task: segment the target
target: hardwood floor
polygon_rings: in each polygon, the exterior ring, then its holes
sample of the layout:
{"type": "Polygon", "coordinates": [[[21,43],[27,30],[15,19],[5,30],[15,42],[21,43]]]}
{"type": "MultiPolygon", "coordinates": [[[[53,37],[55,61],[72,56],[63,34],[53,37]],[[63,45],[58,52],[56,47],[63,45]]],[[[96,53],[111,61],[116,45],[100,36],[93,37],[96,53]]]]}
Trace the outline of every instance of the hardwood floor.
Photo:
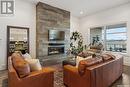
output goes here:
{"type": "Polygon", "coordinates": [[[7,71],[0,71],[0,87],[8,87],[7,84],[7,80],[8,76],[7,75],[7,71]]]}
{"type": "Polygon", "coordinates": [[[112,87],[130,87],[130,66],[124,66],[123,68],[123,72],[122,77],[121,77],[114,83],[113,83],[112,87]]]}
{"type": "MultiPolygon", "coordinates": [[[[120,77],[116,82],[115,80],[115,84],[114,82],[111,87],[130,87],[130,66],[124,66],[123,68],[123,72],[122,77],[120,77]]],[[[7,84],[8,83],[7,80],[8,82],[7,78],[8,79],[7,75],[7,71],[0,71],[0,87],[8,87],[7,84]]],[[[63,81],[62,78],[64,76],[61,76],[58,74],[60,73],[56,73],[55,76],[56,77],[54,83],[55,81],[55,83],[54,87],[65,87],[63,84],[63,82],[59,82],[59,81],[63,81]],[[58,77],[58,81],[57,79],[58,77]],[[59,80],[60,79],[62,80],[59,80]]],[[[57,69],[57,66],[51,66],[54,68],[56,67],[57,69]]],[[[58,64],[58,67],[62,68],[61,67],[61,64],[60,66],[58,64]]],[[[61,75],[62,75],[61,72],[60,72],[61,75]]],[[[61,71],[61,69],[60,70],[61,71]]]]}

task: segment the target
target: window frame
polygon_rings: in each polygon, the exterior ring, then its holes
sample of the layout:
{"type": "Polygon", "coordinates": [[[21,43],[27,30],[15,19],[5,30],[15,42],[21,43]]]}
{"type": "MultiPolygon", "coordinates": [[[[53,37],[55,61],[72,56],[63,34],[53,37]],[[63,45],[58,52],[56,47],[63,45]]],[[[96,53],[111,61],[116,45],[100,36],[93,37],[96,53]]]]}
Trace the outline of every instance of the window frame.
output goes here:
{"type": "MultiPolygon", "coordinates": [[[[126,33],[126,41],[125,39],[126,43],[126,52],[124,53],[125,52],[121,52],[109,51],[111,52],[120,53],[126,55],[128,52],[127,48],[128,44],[127,45],[128,40],[128,36],[127,32],[128,34],[128,29],[127,22],[120,22],[118,23],[110,24],[99,26],[90,27],[89,30],[90,28],[89,33],[91,31],[91,29],[98,27],[102,27],[103,33],[102,31],[102,35],[105,35],[102,37],[102,41],[104,42],[102,42],[104,46],[104,51],[107,51],[107,46],[106,35],[106,31],[108,27],[108,26],[113,25],[125,24],[124,28],[125,26],[126,28],[126,32],[118,32],[121,33],[126,33]]],[[[89,39],[90,41],[88,42],[91,42],[90,37],[91,37],[90,33],[89,36],[90,36],[89,39]]]]}
{"type": "MultiPolygon", "coordinates": [[[[104,26],[104,33],[105,37],[104,35],[104,41],[102,41],[106,43],[104,45],[105,51],[110,51],[108,50],[107,49],[107,34],[120,34],[125,33],[126,35],[126,40],[123,40],[127,42],[127,28],[127,23],[119,23],[121,24],[125,24],[125,26],[122,26],[126,28],[126,32],[119,32],[111,33],[107,33],[107,29],[116,29],[114,28],[109,28],[107,27],[112,25],[110,25],[104,26]]],[[[127,53],[127,43],[126,44],[126,52],[124,52],[112,51],[110,52],[116,52],[121,53],[125,54],[123,53],[127,53]]],[[[114,25],[120,25],[118,24],[111,24],[114,25]]],[[[115,27],[118,28],[122,28],[120,27],[115,27]]],[[[115,41],[116,41],[116,40],[115,39],[115,41]]]]}

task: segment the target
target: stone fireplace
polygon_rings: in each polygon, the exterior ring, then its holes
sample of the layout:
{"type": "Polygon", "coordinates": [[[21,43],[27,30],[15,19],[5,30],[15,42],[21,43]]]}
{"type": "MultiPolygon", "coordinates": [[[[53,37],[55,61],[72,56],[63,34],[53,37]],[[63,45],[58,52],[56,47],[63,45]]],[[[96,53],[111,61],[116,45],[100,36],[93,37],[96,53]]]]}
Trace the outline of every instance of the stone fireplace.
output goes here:
{"type": "MultiPolygon", "coordinates": [[[[65,10],[54,7],[41,2],[39,2],[36,7],[36,24],[37,22],[36,27],[36,57],[44,60],[48,59],[52,60],[54,59],[49,57],[51,57],[51,54],[54,58],[55,54],[63,54],[68,50],[70,45],[69,46],[70,40],[70,12],[65,10]],[[51,30],[64,31],[65,35],[63,36],[65,36],[63,41],[56,40],[50,41],[52,40],[48,40],[49,36],[49,31],[51,30]]],[[[57,58],[59,58],[58,56],[57,58]]]]}

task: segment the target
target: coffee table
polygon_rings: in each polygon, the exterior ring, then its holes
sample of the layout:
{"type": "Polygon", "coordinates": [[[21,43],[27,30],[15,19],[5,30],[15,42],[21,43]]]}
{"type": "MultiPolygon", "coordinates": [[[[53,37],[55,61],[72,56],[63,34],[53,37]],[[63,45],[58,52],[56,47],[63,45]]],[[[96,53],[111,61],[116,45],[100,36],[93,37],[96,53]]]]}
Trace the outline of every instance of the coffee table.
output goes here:
{"type": "Polygon", "coordinates": [[[67,59],[62,62],[63,67],[65,65],[69,65],[76,66],[76,58],[72,57],[68,57],[67,59]]]}

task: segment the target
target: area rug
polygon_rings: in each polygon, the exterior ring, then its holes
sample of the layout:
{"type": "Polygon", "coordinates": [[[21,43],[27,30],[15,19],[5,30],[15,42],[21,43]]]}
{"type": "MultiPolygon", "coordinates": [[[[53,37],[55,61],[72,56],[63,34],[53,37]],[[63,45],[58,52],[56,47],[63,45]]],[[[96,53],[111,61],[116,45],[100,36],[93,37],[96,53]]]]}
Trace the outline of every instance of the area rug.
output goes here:
{"type": "Polygon", "coordinates": [[[63,72],[61,71],[56,71],[54,75],[54,87],[65,87],[67,86],[64,86],[63,81],[63,72]]]}

